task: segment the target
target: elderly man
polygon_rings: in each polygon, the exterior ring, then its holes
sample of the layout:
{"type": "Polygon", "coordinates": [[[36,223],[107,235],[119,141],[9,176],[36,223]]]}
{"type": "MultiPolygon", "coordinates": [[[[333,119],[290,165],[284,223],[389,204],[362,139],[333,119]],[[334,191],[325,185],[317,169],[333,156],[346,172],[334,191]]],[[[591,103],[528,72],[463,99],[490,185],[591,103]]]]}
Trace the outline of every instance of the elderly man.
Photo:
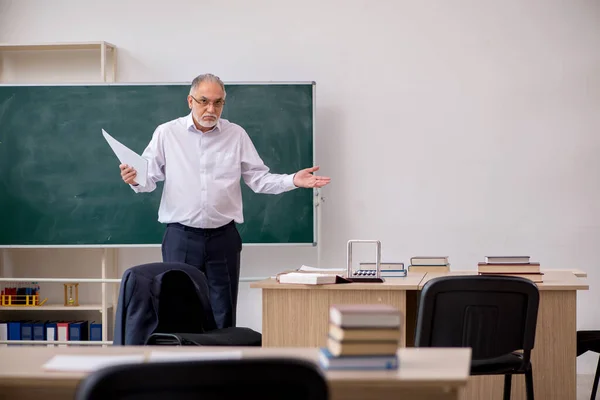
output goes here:
{"type": "Polygon", "coordinates": [[[225,104],[226,94],[224,84],[218,77],[211,74],[205,74],[194,78],[187,100],[191,112],[187,115],[157,126],[149,145],[141,155],[148,160],[148,175],[145,187],[136,183],[136,171],[127,165],[120,165],[122,179],[137,193],[154,191],[157,181],[165,180],[159,211],[159,222],[167,224],[162,244],[163,261],[183,262],[197,267],[206,274],[209,284],[209,296],[218,328],[236,326],[235,313],[237,302],[242,241],[235,224],[243,222],[240,176],[255,193],[278,194],[297,188],[320,188],[329,183],[331,178],[313,175],[319,168],[314,166],[289,175],[271,173],[258,154],[249,136],[243,128],[220,117],[225,104]]]}

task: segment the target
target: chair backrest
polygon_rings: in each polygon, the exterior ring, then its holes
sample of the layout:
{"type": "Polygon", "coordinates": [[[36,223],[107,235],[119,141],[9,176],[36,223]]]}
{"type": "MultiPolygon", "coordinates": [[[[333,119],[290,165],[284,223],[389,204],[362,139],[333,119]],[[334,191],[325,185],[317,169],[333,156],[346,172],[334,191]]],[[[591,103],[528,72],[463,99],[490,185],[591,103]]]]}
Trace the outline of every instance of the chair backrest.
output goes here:
{"type": "Polygon", "coordinates": [[[224,400],[246,398],[302,400],[328,400],[328,390],[326,381],[323,375],[315,364],[305,360],[289,358],[276,358],[262,359],[255,359],[230,360],[188,361],[169,363],[152,363],[112,366],[93,372],[79,383],[76,393],[75,400],[98,400],[102,399],[127,400],[156,400],[160,399],[179,400],[197,399],[208,400],[224,400]]]}
{"type": "MultiPolygon", "coordinates": [[[[163,294],[163,277],[167,280],[167,291],[173,293],[177,285],[174,280],[184,281],[185,290],[177,290],[175,295],[195,296],[202,308],[196,312],[188,313],[186,317],[179,320],[186,323],[190,321],[191,316],[196,319],[193,323],[200,324],[203,330],[208,331],[216,329],[216,325],[212,309],[210,305],[208,285],[206,277],[198,268],[183,263],[169,262],[158,262],[139,265],[127,269],[123,274],[115,317],[113,345],[143,345],[159,325],[159,317],[160,299],[169,302],[172,298],[163,294]],[[187,274],[187,279],[181,278],[187,274]]],[[[167,304],[162,306],[162,310],[171,309],[181,313],[181,308],[171,307],[167,304]]],[[[170,321],[166,321],[167,327],[170,321]]]]}
{"type": "Polygon", "coordinates": [[[537,286],[531,281],[523,278],[504,276],[447,276],[432,279],[425,284],[422,290],[418,311],[415,338],[415,347],[472,347],[472,360],[495,358],[519,350],[524,350],[524,355],[528,362],[530,352],[534,346],[539,300],[539,292],[537,286]]]}
{"type": "Polygon", "coordinates": [[[194,285],[189,276],[184,272],[180,270],[172,270],[165,273],[162,278],[162,284],[159,298],[158,317],[158,325],[154,332],[167,333],[202,333],[210,329],[206,325],[205,311],[195,289],[194,285]]]}

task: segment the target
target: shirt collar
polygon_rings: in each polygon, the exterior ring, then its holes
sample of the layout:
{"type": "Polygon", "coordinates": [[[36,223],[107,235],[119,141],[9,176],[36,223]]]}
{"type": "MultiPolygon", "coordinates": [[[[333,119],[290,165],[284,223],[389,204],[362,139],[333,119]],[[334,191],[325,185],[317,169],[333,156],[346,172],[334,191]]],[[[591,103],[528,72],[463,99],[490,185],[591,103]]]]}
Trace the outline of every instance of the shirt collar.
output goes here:
{"type": "Polygon", "coordinates": [[[197,129],[194,123],[192,115],[192,112],[190,112],[187,117],[186,121],[187,129],[190,131],[201,133],[216,132],[220,132],[221,130],[221,121],[220,117],[217,121],[217,124],[210,130],[206,132],[203,132],[197,129]]]}

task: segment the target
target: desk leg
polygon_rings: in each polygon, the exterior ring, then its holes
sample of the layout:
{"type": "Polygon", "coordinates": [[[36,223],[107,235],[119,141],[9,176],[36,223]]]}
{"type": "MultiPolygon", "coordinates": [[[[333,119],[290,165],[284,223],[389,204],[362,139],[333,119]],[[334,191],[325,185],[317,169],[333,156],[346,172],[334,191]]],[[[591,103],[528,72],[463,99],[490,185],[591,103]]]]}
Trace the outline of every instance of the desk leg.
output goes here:
{"type": "MultiPolygon", "coordinates": [[[[547,400],[576,399],[576,290],[564,291],[540,290],[540,301],[535,343],[532,358],[534,389],[535,398],[547,400]]],[[[464,399],[483,399],[498,400],[502,399],[503,387],[503,376],[498,376],[470,377],[464,399]]],[[[516,400],[526,400],[524,376],[513,376],[511,399],[516,400]]]]}
{"type": "Polygon", "coordinates": [[[416,327],[416,323],[418,308],[418,302],[420,295],[420,291],[412,290],[406,292],[406,327],[405,331],[406,343],[406,347],[414,347],[415,331],[416,327]]]}
{"type": "MultiPolygon", "coordinates": [[[[326,344],[329,322],[329,307],[334,304],[376,304],[381,303],[393,305],[402,312],[402,327],[406,330],[406,292],[399,290],[329,290],[322,288],[314,289],[263,289],[263,312],[262,335],[263,347],[320,347],[326,344]]],[[[401,340],[401,346],[405,346],[405,335],[403,334],[401,340]]]]}

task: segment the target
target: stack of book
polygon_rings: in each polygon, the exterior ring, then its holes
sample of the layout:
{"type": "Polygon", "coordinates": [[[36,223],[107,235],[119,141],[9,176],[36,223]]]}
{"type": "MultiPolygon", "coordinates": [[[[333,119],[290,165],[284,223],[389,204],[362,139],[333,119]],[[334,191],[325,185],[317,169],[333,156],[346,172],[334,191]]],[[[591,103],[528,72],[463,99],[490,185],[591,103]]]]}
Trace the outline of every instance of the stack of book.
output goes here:
{"type": "Polygon", "coordinates": [[[365,304],[349,305],[335,305],[330,308],[329,323],[329,331],[327,339],[327,346],[320,349],[319,361],[324,369],[398,369],[397,351],[399,346],[401,322],[401,315],[399,310],[393,306],[382,304],[365,304]]]}
{"type": "MultiPolygon", "coordinates": [[[[405,277],[407,272],[404,266],[404,262],[392,262],[394,263],[386,262],[380,262],[380,273],[381,277],[405,277]]],[[[370,262],[361,262],[359,271],[373,271],[373,274],[376,269],[376,263],[370,262]]]]}
{"type": "Polygon", "coordinates": [[[527,278],[537,283],[543,282],[543,274],[540,270],[540,263],[530,261],[530,256],[485,256],[485,262],[478,263],[478,273],[481,275],[504,275],[527,278]]]}
{"type": "Polygon", "coordinates": [[[449,260],[448,256],[415,256],[410,259],[409,271],[424,272],[448,272],[450,268],[449,260]]]}

